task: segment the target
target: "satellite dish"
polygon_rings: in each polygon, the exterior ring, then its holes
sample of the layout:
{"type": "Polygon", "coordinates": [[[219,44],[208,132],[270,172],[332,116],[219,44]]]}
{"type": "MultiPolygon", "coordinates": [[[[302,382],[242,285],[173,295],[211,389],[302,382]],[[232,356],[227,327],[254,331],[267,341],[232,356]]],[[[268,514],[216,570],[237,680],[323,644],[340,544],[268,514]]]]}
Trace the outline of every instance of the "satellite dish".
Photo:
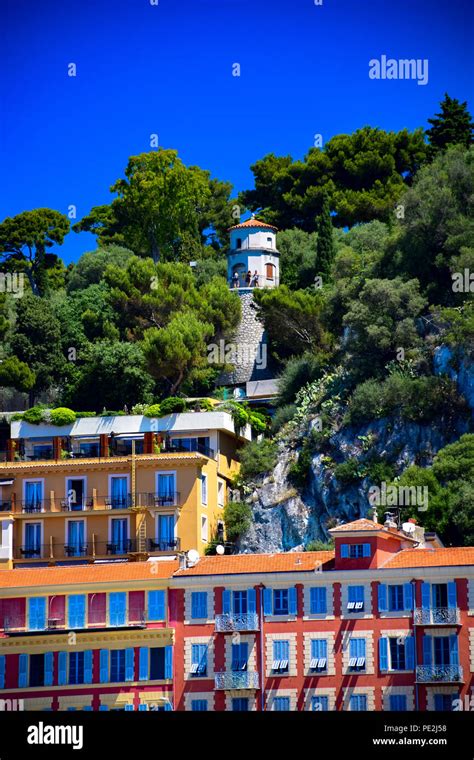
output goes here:
{"type": "Polygon", "coordinates": [[[225,547],[220,544],[216,546],[216,554],[220,555],[224,555],[225,551],[225,547]]]}
{"type": "Polygon", "coordinates": [[[403,531],[408,534],[411,534],[415,532],[416,528],[415,524],[410,522],[405,522],[407,523],[403,523],[402,528],[403,531]]]}
{"type": "Polygon", "coordinates": [[[193,549],[192,549],[187,552],[187,558],[190,563],[194,564],[198,562],[200,557],[200,556],[197,550],[193,549]]]}

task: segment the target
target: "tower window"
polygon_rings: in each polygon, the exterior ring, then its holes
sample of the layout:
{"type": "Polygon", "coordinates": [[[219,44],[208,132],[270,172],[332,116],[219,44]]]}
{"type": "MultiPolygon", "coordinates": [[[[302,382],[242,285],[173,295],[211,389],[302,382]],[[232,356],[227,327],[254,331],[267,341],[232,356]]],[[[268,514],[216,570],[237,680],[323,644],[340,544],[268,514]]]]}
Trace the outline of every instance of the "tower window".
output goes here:
{"type": "Polygon", "coordinates": [[[267,263],[266,266],[266,279],[271,280],[275,279],[274,278],[274,273],[275,267],[272,263],[267,263]]]}
{"type": "Polygon", "coordinates": [[[242,241],[241,238],[237,238],[236,241],[236,248],[239,249],[240,249],[242,245],[242,241]]]}
{"type": "Polygon", "coordinates": [[[272,239],[271,237],[267,237],[267,243],[271,244],[270,245],[271,248],[272,243],[272,239]]]}

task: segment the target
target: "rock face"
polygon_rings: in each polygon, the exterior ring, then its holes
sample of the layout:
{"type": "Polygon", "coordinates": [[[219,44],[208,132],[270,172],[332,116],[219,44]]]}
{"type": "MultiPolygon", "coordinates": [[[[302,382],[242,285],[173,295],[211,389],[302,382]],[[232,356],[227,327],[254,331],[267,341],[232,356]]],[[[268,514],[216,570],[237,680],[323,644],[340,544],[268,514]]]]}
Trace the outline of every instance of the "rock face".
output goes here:
{"type": "Polygon", "coordinates": [[[233,344],[235,355],[230,355],[231,348],[229,344],[229,363],[234,364],[234,370],[220,375],[218,383],[224,385],[237,385],[252,381],[269,379],[274,376],[269,365],[269,356],[266,333],[262,324],[258,319],[253,299],[253,289],[239,289],[237,292],[241,302],[242,317],[233,339],[233,344]]]}
{"type": "MultiPolygon", "coordinates": [[[[316,539],[328,540],[328,520],[340,519],[345,522],[365,516],[371,507],[368,496],[373,481],[366,477],[351,484],[344,484],[335,477],[323,454],[317,452],[312,458],[307,488],[300,495],[288,481],[288,472],[296,453],[281,443],[276,468],[252,493],[253,523],[240,542],[240,552],[272,552],[296,550],[316,539]]],[[[391,463],[398,474],[412,464],[430,466],[437,451],[470,430],[469,421],[461,420],[449,431],[442,424],[432,425],[409,423],[382,418],[360,428],[342,428],[331,437],[331,457],[338,463],[354,457],[363,463],[368,454],[366,442],[370,440],[370,455],[391,463]]],[[[467,360],[462,361],[456,371],[449,364],[453,354],[442,346],[435,359],[435,373],[448,374],[456,381],[459,392],[464,395],[470,406],[474,410],[474,365],[467,360]]],[[[307,420],[306,435],[311,427],[311,420],[307,420]]],[[[303,441],[302,437],[297,444],[297,451],[303,441]]],[[[379,516],[383,519],[383,507],[379,516]]]]}

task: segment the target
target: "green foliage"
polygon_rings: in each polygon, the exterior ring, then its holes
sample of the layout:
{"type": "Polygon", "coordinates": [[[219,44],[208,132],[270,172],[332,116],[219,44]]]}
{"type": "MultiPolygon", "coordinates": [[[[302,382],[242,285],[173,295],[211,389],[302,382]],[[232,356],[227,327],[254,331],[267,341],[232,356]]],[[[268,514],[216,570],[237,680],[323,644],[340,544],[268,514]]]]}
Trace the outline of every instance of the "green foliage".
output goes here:
{"type": "Polygon", "coordinates": [[[311,286],[314,282],[316,271],[316,255],[317,233],[309,233],[297,228],[277,232],[277,247],[280,253],[280,282],[291,290],[295,290],[311,286]]]}
{"type": "Polygon", "coordinates": [[[251,481],[263,475],[273,469],[276,463],[277,455],[277,446],[273,441],[266,439],[259,441],[255,440],[245,444],[239,452],[240,464],[241,462],[240,476],[244,482],[251,481]]]}
{"type": "Polygon", "coordinates": [[[69,221],[66,216],[56,211],[46,208],[39,208],[34,210],[22,212],[14,217],[7,217],[0,225],[0,256],[4,262],[27,274],[33,295],[41,295],[48,289],[47,269],[57,266],[57,256],[47,252],[52,246],[62,244],[69,229],[69,221]]]}
{"type": "Polygon", "coordinates": [[[76,413],[72,410],[68,408],[64,407],[60,407],[50,410],[50,414],[51,424],[59,426],[68,425],[73,423],[76,419],[76,413]]]}
{"type": "Polygon", "coordinates": [[[160,408],[160,416],[164,416],[169,414],[180,413],[187,411],[188,405],[186,399],[179,397],[168,397],[161,402],[159,406],[160,408]]]}
{"type": "Polygon", "coordinates": [[[276,410],[272,420],[271,430],[273,434],[277,433],[289,422],[294,418],[297,408],[295,404],[286,404],[282,406],[279,406],[276,410]]]}
{"type": "Polygon", "coordinates": [[[41,424],[44,420],[44,409],[40,407],[35,406],[27,410],[21,415],[21,419],[31,424],[41,424]]]}
{"type": "Polygon", "coordinates": [[[278,380],[278,401],[279,405],[285,405],[290,404],[294,401],[299,390],[306,385],[322,377],[324,369],[328,360],[328,356],[322,352],[315,354],[310,352],[306,352],[300,356],[291,358],[286,362],[285,367],[278,380]]]}
{"type": "Polygon", "coordinates": [[[155,417],[156,418],[163,416],[161,404],[156,403],[149,406],[142,404],[135,405],[132,409],[132,413],[139,414],[144,414],[144,416],[151,418],[155,417]]]}
{"type": "Polygon", "coordinates": [[[391,464],[385,461],[378,461],[370,460],[366,469],[366,473],[372,482],[377,484],[379,483],[392,481],[395,475],[395,469],[391,464]]]}
{"type": "Polygon", "coordinates": [[[334,551],[334,541],[331,540],[326,542],[322,540],[318,539],[309,542],[305,547],[305,551],[334,551]]]}
{"type": "Polygon", "coordinates": [[[430,145],[433,154],[446,149],[449,145],[455,145],[459,144],[467,148],[474,142],[473,132],[474,128],[474,123],[467,108],[467,102],[461,102],[445,93],[444,99],[441,103],[441,112],[436,114],[434,118],[429,118],[428,121],[431,126],[426,132],[430,145]]]}
{"type": "Polygon", "coordinates": [[[317,265],[318,273],[326,279],[330,274],[335,254],[335,249],[328,194],[326,191],[323,196],[321,212],[317,221],[317,265]]]}
{"type": "Polygon", "coordinates": [[[342,483],[347,485],[352,484],[364,477],[365,473],[363,467],[356,458],[350,458],[334,467],[334,477],[342,483]]]}
{"type": "Polygon", "coordinates": [[[303,489],[308,485],[311,468],[312,458],[312,447],[311,442],[307,439],[305,439],[296,461],[291,464],[288,473],[288,481],[297,488],[303,489]]]}
{"type": "Polygon", "coordinates": [[[252,511],[250,505],[244,502],[236,501],[229,501],[224,508],[224,519],[227,537],[231,542],[237,540],[250,526],[252,518],[252,511]]]}
{"type": "Polygon", "coordinates": [[[90,285],[100,283],[103,278],[107,266],[114,265],[124,269],[129,259],[133,256],[133,252],[123,247],[115,245],[110,245],[91,252],[87,252],[82,255],[76,263],[71,265],[67,277],[67,289],[69,293],[79,290],[84,290],[90,285]]]}
{"type": "Polygon", "coordinates": [[[15,356],[3,360],[0,365],[0,386],[5,387],[12,387],[19,391],[28,392],[34,387],[36,379],[35,373],[29,367],[27,363],[21,361],[15,356]]]}

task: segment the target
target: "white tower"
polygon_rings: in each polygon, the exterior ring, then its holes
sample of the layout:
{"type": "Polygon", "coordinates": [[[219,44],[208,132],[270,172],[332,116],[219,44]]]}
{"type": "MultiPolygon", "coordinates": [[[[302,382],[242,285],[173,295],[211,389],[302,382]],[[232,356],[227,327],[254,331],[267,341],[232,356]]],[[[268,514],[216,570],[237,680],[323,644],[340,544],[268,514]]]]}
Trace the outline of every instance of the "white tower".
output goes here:
{"type": "Polygon", "coordinates": [[[277,227],[258,220],[253,216],[248,220],[230,228],[230,250],[228,254],[228,280],[231,287],[245,288],[252,287],[277,287],[279,283],[279,253],[276,247],[276,237],[277,227]],[[248,280],[248,272],[250,272],[250,284],[248,280]]]}

